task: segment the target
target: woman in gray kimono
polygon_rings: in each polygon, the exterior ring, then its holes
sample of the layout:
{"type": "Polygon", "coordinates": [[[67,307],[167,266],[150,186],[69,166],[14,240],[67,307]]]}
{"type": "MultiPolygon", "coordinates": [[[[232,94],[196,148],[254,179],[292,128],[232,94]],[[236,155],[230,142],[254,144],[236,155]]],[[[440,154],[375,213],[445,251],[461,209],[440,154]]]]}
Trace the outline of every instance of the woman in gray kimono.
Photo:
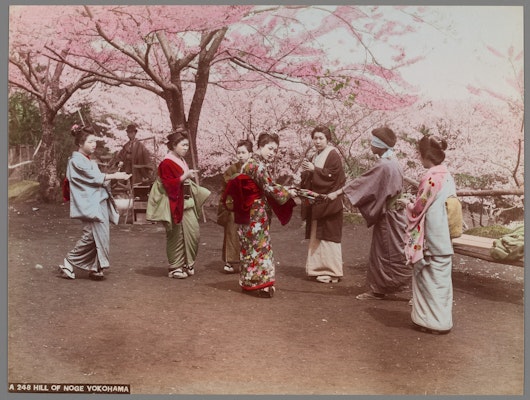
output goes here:
{"type": "Polygon", "coordinates": [[[411,277],[411,267],[407,265],[404,251],[406,230],[406,218],[403,204],[398,202],[403,190],[403,172],[401,166],[393,154],[393,148],[397,140],[395,133],[389,127],[383,127],[372,130],[371,152],[380,158],[371,169],[357,178],[347,182],[343,188],[329,194],[327,198],[334,199],[343,192],[352,204],[357,207],[367,223],[368,227],[373,226],[372,238],[367,275],[367,285],[370,290],[355,297],[359,300],[373,300],[384,299],[387,294],[401,291],[410,285],[411,277]]]}
{"type": "Polygon", "coordinates": [[[453,293],[452,282],[452,261],[453,249],[450,235],[446,208],[445,204],[448,197],[456,196],[456,189],[454,181],[446,166],[442,164],[445,158],[445,151],[447,144],[445,140],[425,135],[419,142],[419,149],[422,165],[428,170],[419,183],[417,197],[405,207],[408,222],[406,250],[407,261],[413,265],[412,292],[413,293],[411,318],[416,327],[429,333],[448,333],[453,327],[452,314],[453,293]]]}
{"type": "MultiPolygon", "coordinates": [[[[306,264],[306,274],[310,277],[315,277],[316,281],[323,283],[337,283],[343,276],[343,268],[341,244],[343,219],[343,210],[342,195],[333,201],[317,201],[313,203],[306,199],[302,200],[302,217],[306,223],[306,233],[305,238],[309,239],[308,254],[306,264]]],[[[329,128],[324,126],[317,126],[312,130],[311,135],[316,152],[310,160],[303,160],[301,188],[320,194],[326,194],[342,187],[346,180],[341,158],[337,150],[331,144],[331,132],[329,128]]]]}
{"type": "Polygon", "coordinates": [[[79,219],[83,222],[83,236],[68,253],[59,269],[61,276],[68,279],[75,279],[74,267],[87,271],[91,279],[102,279],[104,270],[109,268],[110,220],[116,224],[119,217],[116,210],[113,206],[108,184],[111,179],[128,180],[131,175],[124,172],[118,172],[107,174],[101,172],[96,162],[90,159],[96,148],[98,138],[90,127],[74,125],[71,131],[75,144],[78,148],[68,160],[66,175],[66,181],[68,189],[62,191],[69,194],[70,208],[70,218],[79,219]]]}

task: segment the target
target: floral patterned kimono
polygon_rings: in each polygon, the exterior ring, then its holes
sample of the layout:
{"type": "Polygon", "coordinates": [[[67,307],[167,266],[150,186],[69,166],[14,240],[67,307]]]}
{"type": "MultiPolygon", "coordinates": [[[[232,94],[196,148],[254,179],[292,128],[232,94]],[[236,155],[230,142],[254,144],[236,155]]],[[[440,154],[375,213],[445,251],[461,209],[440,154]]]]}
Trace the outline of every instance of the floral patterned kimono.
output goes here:
{"type": "Polygon", "coordinates": [[[441,331],[448,331],[453,327],[452,314],[453,293],[451,276],[453,250],[450,236],[445,202],[448,197],[456,195],[455,182],[444,164],[430,168],[420,182],[417,196],[415,201],[407,206],[408,229],[405,250],[407,261],[414,266],[412,284],[413,293],[411,318],[415,324],[425,328],[441,331]]]}
{"type": "MultiPolygon", "coordinates": [[[[238,230],[241,248],[240,259],[240,273],[239,284],[243,290],[256,290],[275,285],[275,267],[269,229],[272,215],[272,207],[282,207],[287,209],[288,218],[279,219],[283,223],[287,223],[290,217],[294,203],[289,194],[287,189],[280,185],[273,182],[268,172],[265,161],[259,155],[255,155],[242,166],[241,173],[251,178],[259,190],[259,194],[253,196],[254,200],[249,205],[249,214],[250,218],[248,224],[240,224],[238,230]]],[[[233,205],[236,206],[236,198],[233,205]]]]}

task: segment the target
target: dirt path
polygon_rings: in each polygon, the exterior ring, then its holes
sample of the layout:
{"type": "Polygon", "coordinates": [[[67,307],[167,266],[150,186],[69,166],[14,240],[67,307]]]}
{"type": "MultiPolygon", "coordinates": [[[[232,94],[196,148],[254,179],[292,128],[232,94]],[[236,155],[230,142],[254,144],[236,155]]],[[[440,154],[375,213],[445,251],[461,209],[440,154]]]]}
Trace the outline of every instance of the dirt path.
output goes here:
{"type": "MultiPolygon", "coordinates": [[[[165,238],[160,225],[118,225],[111,228],[111,269],[104,281],[95,282],[80,274],[74,282],[58,278],[55,269],[81,234],[80,222],[68,219],[68,208],[64,206],[27,203],[11,206],[9,211],[8,328],[8,382],[130,384],[131,394],[295,394],[522,395],[524,379],[524,328],[523,269],[494,264],[461,256],[454,257],[454,330],[440,337],[412,330],[407,296],[393,301],[358,301],[353,297],[362,292],[371,231],[363,226],[346,225],[344,229],[343,251],[346,278],[337,284],[327,286],[305,278],[304,264],[307,247],[298,217],[284,228],[275,220],[272,232],[277,268],[277,292],[273,299],[259,298],[241,293],[235,275],[222,274],[220,261],[222,229],[211,221],[201,224],[201,244],[196,275],[183,281],[166,278],[165,238]]],[[[207,214],[213,216],[215,211],[208,208],[207,214]]]]}

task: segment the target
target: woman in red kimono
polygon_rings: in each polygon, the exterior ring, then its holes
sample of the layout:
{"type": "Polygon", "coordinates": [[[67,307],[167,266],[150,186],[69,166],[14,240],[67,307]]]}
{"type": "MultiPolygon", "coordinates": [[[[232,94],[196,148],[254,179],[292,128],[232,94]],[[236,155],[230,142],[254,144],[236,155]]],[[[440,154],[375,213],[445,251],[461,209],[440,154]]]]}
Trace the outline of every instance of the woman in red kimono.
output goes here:
{"type": "MultiPolygon", "coordinates": [[[[222,253],[222,259],[224,262],[223,272],[230,274],[238,272],[240,260],[240,248],[238,232],[238,227],[234,220],[233,205],[227,204],[232,199],[225,199],[225,201],[220,201],[218,209],[218,224],[223,225],[224,231],[222,253]]],[[[242,166],[252,155],[253,146],[251,141],[245,139],[238,141],[236,148],[236,156],[238,161],[230,165],[224,173],[223,177],[225,184],[225,189],[227,183],[234,175],[239,174],[242,166]]]]}
{"type": "Polygon", "coordinates": [[[273,211],[283,226],[290,220],[295,203],[292,197],[296,196],[296,192],[288,189],[273,181],[268,171],[268,164],[273,161],[279,146],[279,139],[277,135],[262,133],[258,139],[258,148],[242,167],[240,174],[228,182],[223,198],[229,195],[233,198],[234,212],[234,220],[239,226],[238,232],[241,246],[240,257],[240,272],[239,283],[243,291],[250,292],[255,291],[268,297],[273,297],[275,290],[275,266],[269,231],[273,211]]]}
{"type": "Polygon", "coordinates": [[[177,131],[167,137],[167,144],[169,151],[158,167],[158,174],[169,199],[172,223],[166,225],[166,249],[169,266],[168,276],[172,278],[183,279],[194,274],[194,263],[198,245],[198,233],[199,229],[197,217],[188,213],[189,217],[184,216],[192,206],[185,204],[193,201],[188,180],[198,172],[189,168],[184,158],[189,149],[189,140],[185,131],[177,131]]]}

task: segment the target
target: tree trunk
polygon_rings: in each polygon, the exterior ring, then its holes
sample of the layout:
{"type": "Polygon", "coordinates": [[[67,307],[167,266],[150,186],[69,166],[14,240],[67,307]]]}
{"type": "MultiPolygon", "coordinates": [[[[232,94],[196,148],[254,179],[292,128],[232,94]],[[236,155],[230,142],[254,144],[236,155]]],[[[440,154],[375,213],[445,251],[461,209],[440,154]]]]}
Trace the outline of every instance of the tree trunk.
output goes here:
{"type": "Polygon", "coordinates": [[[60,185],[57,173],[57,161],[55,156],[54,133],[54,120],[56,113],[48,109],[44,104],[40,104],[40,108],[42,117],[42,141],[41,150],[36,157],[36,164],[38,171],[39,194],[42,201],[48,203],[55,202],[58,197],[60,185]]]}

